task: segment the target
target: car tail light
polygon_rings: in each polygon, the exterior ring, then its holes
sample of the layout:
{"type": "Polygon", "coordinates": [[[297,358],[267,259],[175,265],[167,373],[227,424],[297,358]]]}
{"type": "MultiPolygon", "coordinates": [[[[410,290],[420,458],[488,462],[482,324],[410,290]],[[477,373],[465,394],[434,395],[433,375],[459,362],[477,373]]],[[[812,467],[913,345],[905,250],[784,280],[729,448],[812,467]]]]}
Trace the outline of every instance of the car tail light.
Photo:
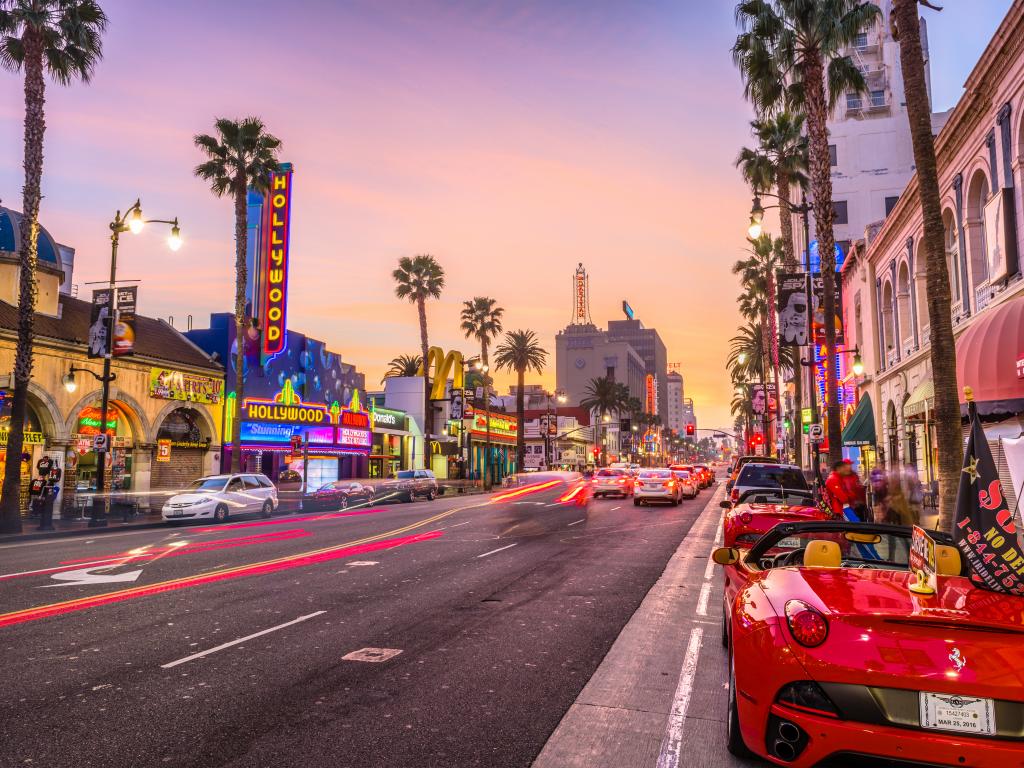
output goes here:
{"type": "Polygon", "coordinates": [[[737,503],[739,499],[739,490],[734,487],[731,492],[730,498],[733,503],[737,503]]]}
{"type": "Polygon", "coordinates": [[[793,709],[835,718],[839,717],[838,710],[823,689],[815,681],[797,681],[787,685],[781,689],[776,699],[778,703],[793,709]]]}
{"type": "Polygon", "coordinates": [[[625,479],[624,478],[620,478],[617,482],[620,484],[624,484],[625,483],[625,479]]]}
{"type": "Polygon", "coordinates": [[[675,482],[671,480],[664,482],[664,487],[669,488],[671,488],[670,489],[675,487],[675,482]]]}
{"type": "Polygon", "coordinates": [[[798,600],[789,600],[785,606],[785,612],[788,625],[793,637],[802,645],[806,647],[816,647],[821,645],[826,639],[828,635],[828,624],[824,615],[804,601],[798,600]]]}
{"type": "Polygon", "coordinates": [[[644,485],[643,481],[637,480],[635,482],[636,487],[643,487],[644,485]]]}
{"type": "Polygon", "coordinates": [[[745,525],[749,525],[752,522],[753,518],[752,514],[748,512],[743,512],[740,517],[741,522],[745,525]]]}

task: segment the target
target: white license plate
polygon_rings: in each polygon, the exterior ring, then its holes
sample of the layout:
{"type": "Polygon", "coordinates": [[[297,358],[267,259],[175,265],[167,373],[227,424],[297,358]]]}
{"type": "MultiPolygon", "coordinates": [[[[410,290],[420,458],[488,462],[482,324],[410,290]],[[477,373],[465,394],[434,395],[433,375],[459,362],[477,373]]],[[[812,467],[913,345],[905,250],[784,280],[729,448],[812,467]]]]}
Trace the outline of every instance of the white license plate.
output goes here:
{"type": "Polygon", "coordinates": [[[775,548],[794,549],[798,549],[802,547],[802,540],[797,537],[782,538],[775,546],[775,548]]]}
{"type": "Polygon", "coordinates": [[[936,693],[920,692],[920,724],[922,728],[985,735],[996,734],[996,727],[994,715],[994,703],[992,699],[936,693]]]}

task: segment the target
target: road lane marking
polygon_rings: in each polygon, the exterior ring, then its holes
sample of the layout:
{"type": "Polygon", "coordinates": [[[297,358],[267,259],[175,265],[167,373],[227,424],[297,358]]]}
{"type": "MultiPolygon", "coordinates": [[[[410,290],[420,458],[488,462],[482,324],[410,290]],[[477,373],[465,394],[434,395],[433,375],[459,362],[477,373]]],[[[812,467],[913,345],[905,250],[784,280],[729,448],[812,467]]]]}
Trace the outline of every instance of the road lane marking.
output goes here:
{"type": "Polygon", "coordinates": [[[620,505],[610,509],[610,511],[614,511],[618,510],[622,508],[622,505],[620,505]]]}
{"type": "Polygon", "coordinates": [[[699,595],[696,611],[697,615],[703,616],[707,616],[708,603],[712,586],[711,581],[705,581],[702,586],[699,595]]]}
{"type": "Polygon", "coordinates": [[[458,527],[469,524],[475,521],[471,520],[468,520],[470,521],[464,521],[464,522],[448,526],[448,528],[453,528],[458,527]]]}
{"type": "Polygon", "coordinates": [[[693,688],[702,641],[703,629],[697,626],[691,632],[689,641],[668,721],[667,730],[661,746],[657,768],[677,768],[681,763],[681,752],[686,715],[693,688]]]}
{"type": "Polygon", "coordinates": [[[567,527],[569,527],[582,523],[586,522],[586,518],[569,523],[567,527]]]}
{"type": "Polygon", "coordinates": [[[77,586],[93,584],[123,582],[135,582],[143,572],[142,569],[116,574],[102,573],[118,566],[112,565],[96,566],[74,570],[67,570],[51,574],[50,578],[62,583],[41,585],[42,588],[49,588],[65,586],[77,586]]]}
{"type": "Polygon", "coordinates": [[[491,551],[475,556],[479,559],[496,553],[510,548],[518,545],[518,543],[513,543],[491,551]]]}
{"type": "Polygon", "coordinates": [[[283,629],[323,614],[327,611],[322,610],[307,615],[301,616],[293,620],[246,636],[194,654],[160,666],[164,669],[168,669],[209,655],[258,637],[283,629]]]}
{"type": "Polygon", "coordinates": [[[704,578],[705,580],[710,579],[713,573],[716,564],[713,559],[709,556],[707,565],[705,569],[704,578]]]}

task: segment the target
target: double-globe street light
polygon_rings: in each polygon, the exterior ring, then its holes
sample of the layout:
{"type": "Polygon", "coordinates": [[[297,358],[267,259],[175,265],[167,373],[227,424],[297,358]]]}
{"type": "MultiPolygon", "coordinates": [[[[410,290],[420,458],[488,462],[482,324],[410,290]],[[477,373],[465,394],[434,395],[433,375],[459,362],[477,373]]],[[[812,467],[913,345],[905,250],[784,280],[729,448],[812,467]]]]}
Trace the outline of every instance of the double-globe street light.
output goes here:
{"type": "Polygon", "coordinates": [[[78,388],[73,376],[79,372],[88,372],[102,384],[102,391],[99,433],[95,448],[97,459],[97,472],[96,489],[92,499],[89,527],[102,527],[107,525],[105,489],[106,456],[111,447],[107,427],[110,391],[110,384],[117,376],[111,372],[113,341],[117,311],[116,282],[117,255],[120,234],[126,232],[138,235],[146,224],[165,224],[171,227],[167,242],[169,248],[173,251],[178,251],[183,243],[177,217],[166,220],[144,218],[139,199],[123,214],[118,210],[109,225],[111,232],[111,253],[109,283],[109,300],[107,316],[104,322],[103,357],[103,374],[99,375],[87,369],[72,366],[62,380],[67,392],[73,392],[78,388]]]}

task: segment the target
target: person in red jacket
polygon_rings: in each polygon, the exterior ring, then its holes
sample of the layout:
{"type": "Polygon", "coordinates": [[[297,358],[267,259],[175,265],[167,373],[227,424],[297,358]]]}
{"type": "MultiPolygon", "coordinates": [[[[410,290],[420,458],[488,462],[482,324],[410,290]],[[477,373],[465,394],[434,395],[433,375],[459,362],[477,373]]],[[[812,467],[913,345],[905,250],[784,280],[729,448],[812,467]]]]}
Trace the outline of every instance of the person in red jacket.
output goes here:
{"type": "Polygon", "coordinates": [[[851,507],[863,522],[866,509],[866,490],[847,459],[833,464],[832,471],[825,484],[833,513],[838,517],[842,517],[844,507],[851,507]]]}

